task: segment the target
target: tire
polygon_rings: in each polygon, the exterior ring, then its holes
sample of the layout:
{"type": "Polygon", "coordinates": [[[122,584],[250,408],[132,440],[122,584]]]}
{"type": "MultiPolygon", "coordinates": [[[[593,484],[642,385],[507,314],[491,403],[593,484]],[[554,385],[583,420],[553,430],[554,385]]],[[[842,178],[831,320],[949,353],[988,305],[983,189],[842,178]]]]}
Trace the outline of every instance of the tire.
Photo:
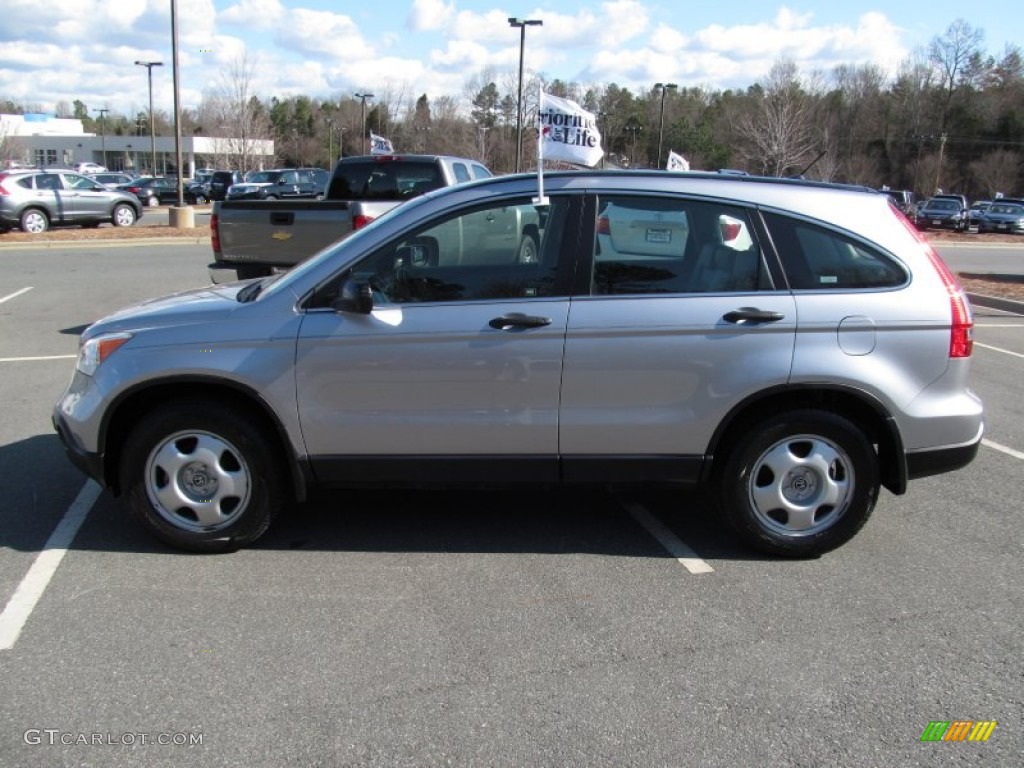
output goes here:
{"type": "Polygon", "coordinates": [[[203,400],[168,403],[144,416],[129,436],[122,449],[121,481],[132,515],[160,540],[177,548],[199,552],[228,552],[251,543],[261,536],[285,504],[285,478],[275,453],[273,436],[253,422],[251,416],[224,403],[203,400]]]}
{"type": "Polygon", "coordinates": [[[22,232],[33,234],[40,234],[46,231],[49,227],[50,222],[48,216],[45,211],[37,208],[29,208],[22,212],[20,219],[20,228],[22,232]]]}
{"type": "Polygon", "coordinates": [[[199,205],[205,205],[208,201],[206,197],[200,194],[194,196],[194,204],[199,205]]]}
{"type": "Polygon", "coordinates": [[[114,226],[119,227],[130,227],[136,222],[137,218],[136,210],[127,204],[119,204],[114,207],[112,213],[111,220],[114,226]]]}
{"type": "Polygon", "coordinates": [[[829,412],[814,410],[800,410],[781,413],[754,426],[727,458],[720,479],[718,498],[722,513],[739,537],[748,545],[763,552],[790,557],[814,557],[832,550],[852,539],[869,518],[877,500],[880,484],[877,455],[865,434],[846,418],[829,412]]]}
{"type": "Polygon", "coordinates": [[[520,243],[516,257],[516,263],[525,264],[534,264],[538,262],[539,258],[539,246],[535,235],[531,233],[525,233],[520,243]]]}
{"type": "Polygon", "coordinates": [[[275,201],[279,198],[275,195],[267,195],[264,199],[268,201],[275,201]]]}
{"type": "Polygon", "coordinates": [[[160,206],[159,198],[155,196],[149,196],[146,200],[146,206],[151,208],[160,206]]]}

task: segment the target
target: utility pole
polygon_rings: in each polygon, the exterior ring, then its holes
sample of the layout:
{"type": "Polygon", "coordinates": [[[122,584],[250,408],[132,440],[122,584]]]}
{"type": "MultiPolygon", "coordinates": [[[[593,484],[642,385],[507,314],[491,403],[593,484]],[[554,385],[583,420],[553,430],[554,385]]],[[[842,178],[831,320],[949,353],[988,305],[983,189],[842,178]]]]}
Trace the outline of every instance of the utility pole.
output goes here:
{"type": "Polygon", "coordinates": [[[944,147],[947,140],[947,135],[945,132],[940,135],[940,146],[936,172],[935,187],[935,193],[937,194],[941,188],[940,182],[941,180],[941,175],[944,153],[944,147]]]}
{"type": "Polygon", "coordinates": [[[163,66],[163,62],[159,61],[151,62],[146,62],[136,60],[135,65],[146,67],[148,72],[150,129],[151,139],[151,175],[156,176],[155,125],[153,109],[152,74],[152,68],[155,66],[163,66]]]}
{"type": "Polygon", "coordinates": [[[525,36],[527,26],[542,26],[544,21],[536,19],[523,19],[511,17],[507,19],[509,24],[513,28],[519,27],[521,33],[520,41],[518,88],[516,142],[516,160],[515,169],[517,173],[521,171],[522,153],[522,129],[523,107],[523,80],[525,36]]]}
{"type": "Polygon", "coordinates": [[[368,93],[361,94],[355,92],[354,97],[361,99],[361,111],[362,139],[365,143],[367,137],[366,130],[366,100],[374,98],[374,94],[368,93]]]}
{"type": "Polygon", "coordinates": [[[104,168],[107,168],[107,155],[105,145],[105,116],[110,110],[106,108],[95,108],[91,111],[99,113],[99,118],[101,134],[101,140],[103,160],[103,164],[104,168]]]}

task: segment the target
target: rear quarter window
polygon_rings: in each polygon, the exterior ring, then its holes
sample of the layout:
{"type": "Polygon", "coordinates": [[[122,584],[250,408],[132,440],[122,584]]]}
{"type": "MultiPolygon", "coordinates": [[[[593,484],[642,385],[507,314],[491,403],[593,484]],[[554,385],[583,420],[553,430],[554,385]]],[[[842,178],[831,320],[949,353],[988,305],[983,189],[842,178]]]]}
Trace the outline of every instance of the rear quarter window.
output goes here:
{"type": "Polygon", "coordinates": [[[893,288],[904,284],[908,280],[904,268],[893,259],[880,251],[841,233],[803,221],[776,214],[765,214],[765,219],[786,273],[791,288],[795,290],[841,290],[893,288]]]}

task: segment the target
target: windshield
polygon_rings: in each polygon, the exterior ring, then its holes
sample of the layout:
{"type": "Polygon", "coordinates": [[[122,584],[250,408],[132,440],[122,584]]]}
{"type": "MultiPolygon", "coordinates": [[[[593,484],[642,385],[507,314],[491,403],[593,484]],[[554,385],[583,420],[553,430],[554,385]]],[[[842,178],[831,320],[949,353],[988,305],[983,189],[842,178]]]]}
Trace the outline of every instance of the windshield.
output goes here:
{"type": "Polygon", "coordinates": [[[927,206],[928,210],[947,211],[958,210],[959,206],[955,202],[946,200],[932,200],[927,206]]]}
{"type": "Polygon", "coordinates": [[[280,172],[265,171],[261,172],[255,172],[249,175],[246,181],[252,183],[274,183],[280,175],[280,172]]]}
{"type": "Polygon", "coordinates": [[[325,261],[335,260],[339,266],[343,264],[351,258],[357,258],[363,254],[362,242],[366,235],[373,232],[383,223],[388,221],[400,211],[406,213],[425,203],[428,198],[420,197],[394,207],[342,240],[332,244],[290,270],[271,285],[265,285],[261,292],[261,296],[271,296],[282,290],[286,290],[297,281],[302,279],[307,273],[316,269],[325,261]]]}

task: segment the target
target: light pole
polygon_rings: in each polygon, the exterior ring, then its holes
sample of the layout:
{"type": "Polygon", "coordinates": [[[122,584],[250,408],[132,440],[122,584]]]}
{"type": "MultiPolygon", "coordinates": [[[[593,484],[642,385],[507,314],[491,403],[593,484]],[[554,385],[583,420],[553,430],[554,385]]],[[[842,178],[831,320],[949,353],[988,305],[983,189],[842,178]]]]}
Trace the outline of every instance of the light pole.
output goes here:
{"type": "Polygon", "coordinates": [[[520,47],[518,87],[516,145],[516,162],[515,169],[517,173],[521,171],[522,145],[523,86],[524,52],[526,27],[532,25],[541,26],[544,21],[536,19],[524,19],[509,17],[508,22],[511,27],[520,29],[520,47]]]}
{"type": "Polygon", "coordinates": [[[361,94],[355,92],[354,97],[361,99],[361,110],[362,140],[366,141],[366,100],[374,98],[374,94],[370,93],[361,94]]]}
{"type": "Polygon", "coordinates": [[[153,66],[163,66],[163,62],[158,61],[152,62],[146,62],[136,60],[135,65],[147,67],[148,76],[149,96],[149,107],[151,142],[151,172],[155,177],[156,173],[155,127],[153,108],[152,71],[153,66]]]}
{"type": "Polygon", "coordinates": [[[661,90],[660,105],[659,139],[658,144],[658,153],[656,161],[656,167],[661,169],[661,158],[663,139],[665,100],[667,90],[671,89],[675,89],[679,86],[674,83],[664,83],[655,83],[655,88],[661,90]]]}
{"type": "Polygon", "coordinates": [[[332,118],[328,117],[325,120],[327,127],[329,139],[328,169],[333,169],[333,122],[332,118]]]}
{"type": "Polygon", "coordinates": [[[635,152],[637,136],[637,133],[642,130],[642,125],[631,121],[625,128],[626,131],[632,134],[632,138],[630,158],[630,168],[635,167],[635,152]]]}
{"type": "Polygon", "coordinates": [[[110,110],[106,108],[95,108],[91,111],[99,113],[99,117],[101,134],[101,142],[103,158],[103,164],[104,168],[107,168],[107,155],[105,145],[105,116],[110,110]]]}

